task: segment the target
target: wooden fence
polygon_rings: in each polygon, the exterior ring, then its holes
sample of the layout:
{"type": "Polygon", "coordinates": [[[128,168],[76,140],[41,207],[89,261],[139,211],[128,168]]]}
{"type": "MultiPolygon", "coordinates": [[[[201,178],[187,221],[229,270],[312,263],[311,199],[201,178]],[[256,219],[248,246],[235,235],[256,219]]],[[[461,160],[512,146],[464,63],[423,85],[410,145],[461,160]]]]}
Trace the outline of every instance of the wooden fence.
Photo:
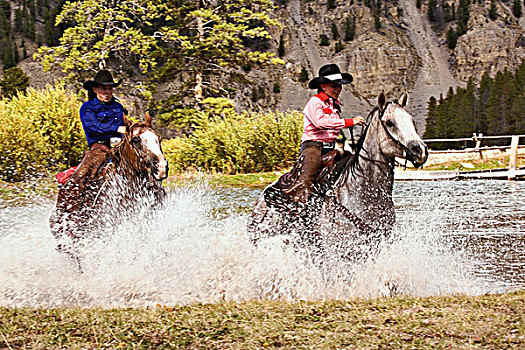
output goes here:
{"type": "Polygon", "coordinates": [[[475,142],[475,148],[468,148],[457,150],[432,150],[429,145],[429,153],[432,154],[469,153],[478,153],[481,159],[483,159],[483,151],[492,150],[505,150],[510,149],[510,159],[508,167],[508,179],[514,179],[518,173],[517,166],[518,148],[525,148],[525,145],[519,145],[520,138],[525,138],[525,135],[512,135],[490,136],[483,136],[483,134],[474,134],[471,138],[436,139],[427,139],[423,140],[427,145],[436,142],[458,142],[465,141],[463,142],[471,141],[475,142]],[[510,139],[510,145],[506,146],[482,146],[482,141],[490,139],[510,139]]]}

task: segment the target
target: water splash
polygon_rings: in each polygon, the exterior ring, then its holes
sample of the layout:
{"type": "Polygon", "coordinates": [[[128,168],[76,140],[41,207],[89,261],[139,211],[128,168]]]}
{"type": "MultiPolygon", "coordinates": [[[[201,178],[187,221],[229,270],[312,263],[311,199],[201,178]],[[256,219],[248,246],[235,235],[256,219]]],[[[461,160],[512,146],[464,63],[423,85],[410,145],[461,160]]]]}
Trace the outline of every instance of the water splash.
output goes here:
{"type": "Polygon", "coordinates": [[[399,209],[396,231],[398,238],[392,245],[386,246],[375,260],[359,264],[354,264],[336,259],[322,266],[310,263],[306,253],[284,248],[281,238],[271,238],[256,250],[249,241],[245,229],[247,212],[259,191],[243,189],[214,190],[204,187],[187,187],[170,190],[165,208],[150,215],[140,215],[118,225],[110,232],[100,232],[102,238],[88,241],[80,248],[85,273],[79,273],[67,257],[55,250],[55,241],[50,234],[47,221],[53,206],[51,200],[42,199],[39,204],[0,208],[0,306],[29,307],[141,307],[159,304],[168,305],[261,299],[308,300],[372,297],[402,293],[421,296],[454,293],[476,294],[501,290],[501,286],[475,275],[476,263],[465,250],[459,249],[443,238],[443,223],[447,212],[435,210],[446,198],[438,199],[423,206],[399,209]]]}

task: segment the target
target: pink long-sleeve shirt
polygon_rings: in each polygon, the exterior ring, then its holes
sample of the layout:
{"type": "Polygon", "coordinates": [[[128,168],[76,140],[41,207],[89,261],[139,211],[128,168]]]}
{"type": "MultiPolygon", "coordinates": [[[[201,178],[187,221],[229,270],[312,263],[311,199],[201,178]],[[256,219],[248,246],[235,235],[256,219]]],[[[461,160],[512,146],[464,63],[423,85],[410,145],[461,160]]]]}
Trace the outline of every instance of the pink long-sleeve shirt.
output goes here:
{"type": "Polygon", "coordinates": [[[352,126],[354,121],[351,119],[342,119],[338,110],[333,104],[342,105],[339,101],[331,98],[323,92],[320,92],[310,98],[303,111],[303,119],[304,129],[301,141],[335,142],[341,129],[352,126]]]}

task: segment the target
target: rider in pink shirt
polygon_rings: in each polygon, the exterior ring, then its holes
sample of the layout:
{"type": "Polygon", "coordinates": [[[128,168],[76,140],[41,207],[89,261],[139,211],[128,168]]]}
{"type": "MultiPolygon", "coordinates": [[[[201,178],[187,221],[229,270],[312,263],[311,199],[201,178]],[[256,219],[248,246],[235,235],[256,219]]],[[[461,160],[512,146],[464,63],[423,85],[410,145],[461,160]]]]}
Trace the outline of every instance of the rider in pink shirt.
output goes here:
{"type": "Polygon", "coordinates": [[[353,79],[352,75],[348,73],[341,73],[340,68],[335,64],[329,64],[319,68],[319,76],[309,82],[309,89],[318,89],[318,93],[310,98],[303,111],[304,129],[301,141],[301,152],[298,160],[301,164],[300,168],[299,183],[295,185],[289,193],[294,201],[306,203],[312,191],[312,182],[315,178],[321,166],[321,156],[335,149],[335,142],[341,129],[364,123],[364,118],[360,116],[349,119],[341,119],[341,103],[337,100],[342,89],[342,85],[351,83],[353,79]]]}

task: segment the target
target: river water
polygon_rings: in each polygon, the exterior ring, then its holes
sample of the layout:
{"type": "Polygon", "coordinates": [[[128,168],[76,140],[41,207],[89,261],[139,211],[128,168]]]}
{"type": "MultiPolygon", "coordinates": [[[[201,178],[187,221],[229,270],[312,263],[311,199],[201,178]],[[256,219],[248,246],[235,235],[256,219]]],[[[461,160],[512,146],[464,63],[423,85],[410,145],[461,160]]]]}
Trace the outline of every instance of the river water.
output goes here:
{"type": "Polygon", "coordinates": [[[55,251],[55,242],[49,231],[48,219],[53,207],[53,196],[36,195],[39,191],[21,190],[21,195],[0,200],[0,306],[23,307],[137,307],[261,299],[304,300],[344,299],[402,294],[421,296],[461,293],[473,295],[525,288],[525,182],[475,180],[470,181],[397,182],[393,191],[397,214],[396,242],[384,247],[375,259],[358,263],[340,261],[323,268],[309,262],[304,253],[284,248],[279,239],[269,240],[256,250],[246,237],[247,216],[261,189],[245,188],[211,189],[205,186],[183,187],[170,190],[166,206],[151,215],[139,215],[118,225],[109,233],[102,233],[102,238],[90,241],[82,250],[84,273],[79,273],[66,257],[55,251]]]}

